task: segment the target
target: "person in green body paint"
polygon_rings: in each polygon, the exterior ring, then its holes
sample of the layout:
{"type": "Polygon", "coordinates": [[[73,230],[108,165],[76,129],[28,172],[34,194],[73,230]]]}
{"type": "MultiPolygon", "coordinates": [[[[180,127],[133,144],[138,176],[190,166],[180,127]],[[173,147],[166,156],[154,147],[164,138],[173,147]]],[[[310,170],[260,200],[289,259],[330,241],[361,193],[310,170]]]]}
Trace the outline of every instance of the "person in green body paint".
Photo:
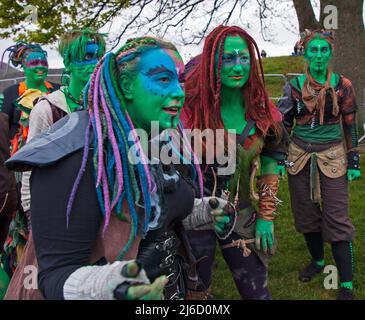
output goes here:
{"type": "MultiPolygon", "coordinates": [[[[70,114],[37,138],[32,139],[17,156],[21,157],[46,135],[50,139],[52,132],[61,134],[37,153],[49,152],[51,157],[56,144],[61,146],[62,157],[32,171],[32,224],[36,250],[43,253],[39,255],[39,288],[46,299],[160,299],[162,294],[167,298],[175,299],[184,297],[184,283],[179,245],[184,241],[181,233],[177,234],[180,222],[191,212],[194,200],[194,185],[190,177],[182,178],[171,165],[158,163],[154,166],[131,165],[128,157],[129,137],[136,122],[141,127],[152,120],[161,120],[161,126],[175,126],[174,118],[179,115],[185,96],[180,81],[184,66],[182,60],[173,44],[151,37],[129,39],[116,53],[109,53],[103,57],[96,67],[86,88],[85,106],[89,109],[70,114]],[[101,198],[99,185],[95,185],[99,167],[109,171],[103,178],[101,198]],[[81,179],[70,185],[68,177],[74,177],[79,169],[81,179]],[[141,113],[143,118],[137,116],[138,112],[154,107],[156,112],[141,113]],[[45,181],[38,180],[38,172],[45,173],[45,181]],[[69,226],[66,222],[69,208],[71,208],[69,226]],[[43,193],[52,190],[46,198],[42,197],[43,193]],[[139,264],[126,262],[135,258],[139,264]],[[68,143],[70,139],[78,145],[76,151],[73,143],[68,143]],[[64,145],[73,145],[66,151],[64,145]],[[50,170],[54,173],[48,174],[43,170],[50,170]],[[53,205],[52,210],[43,209],[53,205]],[[100,124],[101,132],[96,128],[100,124]],[[149,206],[152,214],[148,215],[149,206]]],[[[202,176],[197,165],[194,174],[199,177],[200,185],[202,190],[202,176]]]]}
{"type": "MultiPolygon", "coordinates": [[[[105,41],[103,35],[88,29],[80,31],[71,31],[63,35],[60,40],[58,50],[63,59],[65,67],[65,74],[69,75],[69,83],[58,90],[40,99],[30,113],[29,122],[29,130],[27,140],[28,141],[48,128],[55,122],[67,114],[82,109],[83,102],[82,95],[82,91],[89,80],[92,73],[98,61],[105,54],[105,41]]],[[[21,194],[22,206],[25,211],[30,210],[30,191],[29,184],[30,172],[24,172],[22,179],[22,187],[21,194]]]]}
{"type": "MultiPolygon", "coordinates": [[[[246,110],[242,105],[242,93],[239,89],[243,87],[248,81],[250,73],[250,55],[246,41],[238,36],[227,36],[224,43],[222,59],[221,78],[221,106],[220,104],[221,115],[225,130],[234,129],[238,134],[242,133],[247,124],[246,115],[246,110]]],[[[256,226],[256,240],[259,250],[260,242],[263,250],[272,249],[273,245],[274,234],[273,222],[258,218],[256,226]]],[[[262,174],[278,174],[278,165],[276,160],[267,156],[261,155],[261,164],[262,174]]],[[[257,131],[253,126],[248,135],[253,135],[257,131]]],[[[218,63],[218,50],[215,56],[217,66],[218,63]]]]}
{"type": "Polygon", "coordinates": [[[4,97],[3,103],[0,110],[8,115],[9,127],[9,135],[11,143],[11,154],[15,153],[25,142],[29,114],[33,106],[33,101],[43,94],[52,92],[60,87],[56,84],[45,81],[48,73],[47,53],[37,44],[28,44],[21,41],[16,44],[6,49],[4,53],[9,52],[9,62],[16,67],[21,66],[24,72],[25,77],[25,81],[8,87],[3,93],[4,97]],[[21,103],[26,100],[25,104],[21,103]]]}
{"type": "Polygon", "coordinates": [[[273,222],[276,211],[278,184],[278,162],[284,159],[286,152],[280,113],[268,99],[260,74],[263,74],[259,52],[255,42],[242,28],[219,26],[206,38],[202,55],[189,65],[194,65],[187,74],[185,84],[187,98],[183,111],[182,120],[186,128],[201,129],[216,129],[235,130],[237,135],[237,164],[235,174],[226,176],[217,174],[219,165],[203,165],[204,173],[205,202],[217,196],[221,207],[210,212],[215,216],[221,215],[222,226],[214,232],[208,224],[201,226],[193,221],[185,227],[189,229],[189,237],[196,259],[202,258],[198,265],[198,273],[202,283],[196,288],[190,288],[192,298],[204,299],[208,298],[215,252],[216,238],[222,248],[224,258],[229,266],[241,297],[245,299],[271,299],[267,286],[267,260],[274,252],[275,247],[274,226],[273,222]],[[261,162],[261,173],[257,180],[258,194],[254,191],[253,184],[257,164],[261,162]],[[237,218],[230,214],[227,222],[227,200],[237,212],[237,218]],[[226,225],[232,226],[230,232],[222,237],[223,231],[227,230],[226,225]],[[253,199],[259,200],[257,211],[253,205],[253,199]]]}
{"type": "Polygon", "coordinates": [[[354,90],[350,81],[342,75],[332,72],[331,63],[334,48],[332,33],[324,30],[311,32],[307,30],[302,36],[305,52],[304,57],[307,63],[306,73],[291,80],[284,89],[284,96],[278,104],[284,116],[284,122],[288,130],[292,135],[288,158],[286,162],[289,175],[289,186],[296,229],[304,235],[312,260],[299,274],[299,279],[304,282],[309,281],[317,274],[321,272],[325,266],[323,243],[327,242],[331,243],[332,251],[339,273],[341,287],[337,298],[341,300],[353,299],[352,289],[353,269],[353,260],[352,243],[354,228],[348,216],[348,182],[360,178],[359,154],[356,124],[356,114],[357,108],[354,90]]]}
{"type": "MultiPolygon", "coordinates": [[[[89,79],[98,61],[105,52],[105,43],[104,36],[91,30],[85,30],[81,31],[72,31],[64,34],[60,40],[58,50],[63,59],[65,67],[65,72],[69,77],[69,84],[45,96],[38,98],[37,102],[30,112],[28,129],[27,142],[31,140],[43,131],[47,129],[55,122],[67,114],[82,109],[83,104],[82,97],[82,91],[89,79]]],[[[27,243],[24,250],[24,257],[16,270],[12,279],[5,299],[25,299],[33,294],[32,289],[28,290],[19,287],[19,283],[18,279],[24,277],[24,267],[27,265],[33,265],[37,266],[34,249],[30,221],[28,221],[28,228],[30,232],[27,243]]],[[[30,178],[31,172],[23,172],[22,176],[21,195],[21,205],[27,217],[30,217],[30,178]]],[[[41,81],[41,76],[38,71],[28,70],[25,74],[30,76],[33,81],[41,81]]],[[[29,56],[34,60],[34,55],[30,54],[29,56]]]]}
{"type": "MultiPolygon", "coordinates": [[[[39,44],[19,42],[5,50],[2,59],[7,52],[9,61],[14,67],[21,67],[25,76],[25,81],[13,85],[5,89],[3,93],[3,101],[0,105],[0,109],[3,115],[6,115],[7,129],[6,135],[8,142],[10,154],[14,154],[25,144],[27,135],[29,114],[34,105],[33,101],[40,96],[51,92],[60,87],[56,84],[46,81],[48,71],[47,52],[43,50],[39,44]]],[[[1,263],[10,278],[11,277],[24,251],[24,246],[28,236],[27,218],[22,207],[18,204],[16,208],[16,213],[11,212],[13,219],[8,221],[6,226],[2,226],[1,230],[8,233],[2,235],[2,239],[7,236],[1,256],[1,263]]],[[[16,175],[17,186],[20,187],[21,175],[16,175]]],[[[0,171],[6,171],[2,162],[0,171]]],[[[19,187],[16,191],[20,191],[19,187]]]]}

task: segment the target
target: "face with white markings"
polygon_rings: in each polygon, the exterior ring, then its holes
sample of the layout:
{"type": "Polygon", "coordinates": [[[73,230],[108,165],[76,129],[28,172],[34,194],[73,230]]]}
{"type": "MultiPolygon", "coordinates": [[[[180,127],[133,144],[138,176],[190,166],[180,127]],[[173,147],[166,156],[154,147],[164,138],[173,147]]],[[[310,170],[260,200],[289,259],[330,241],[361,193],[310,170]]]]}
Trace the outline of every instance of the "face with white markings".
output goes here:
{"type": "MultiPolygon", "coordinates": [[[[246,41],[239,36],[229,36],[225,39],[224,46],[222,55],[221,70],[221,79],[222,87],[235,88],[239,89],[243,87],[248,80],[250,72],[250,55],[248,47],[246,41]]],[[[217,67],[218,55],[218,49],[216,55],[216,65],[217,67]]]]}

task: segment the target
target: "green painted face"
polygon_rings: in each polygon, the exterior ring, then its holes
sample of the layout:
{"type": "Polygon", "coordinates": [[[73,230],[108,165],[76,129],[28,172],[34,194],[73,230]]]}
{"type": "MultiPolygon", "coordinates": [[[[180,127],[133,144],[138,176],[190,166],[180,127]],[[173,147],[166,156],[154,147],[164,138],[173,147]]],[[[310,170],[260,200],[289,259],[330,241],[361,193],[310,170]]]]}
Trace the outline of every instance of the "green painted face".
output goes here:
{"type": "Polygon", "coordinates": [[[36,85],[39,84],[44,83],[48,73],[48,64],[47,59],[44,53],[40,52],[32,52],[27,55],[27,56],[23,64],[23,68],[25,76],[28,82],[36,85]]]}
{"type": "Polygon", "coordinates": [[[95,68],[96,64],[96,63],[89,64],[85,65],[77,65],[71,62],[69,66],[70,73],[70,77],[74,79],[74,81],[72,82],[78,83],[83,86],[89,81],[91,75],[95,68]]]}
{"type": "Polygon", "coordinates": [[[95,67],[98,62],[99,45],[94,43],[87,43],[84,56],[76,60],[76,59],[71,61],[68,67],[70,70],[70,74],[71,78],[75,79],[76,84],[78,81],[83,87],[87,83],[95,67]]]}
{"type": "Polygon", "coordinates": [[[311,74],[320,73],[326,73],[328,68],[329,63],[332,58],[332,51],[329,42],[324,39],[317,38],[310,41],[306,49],[304,57],[308,61],[311,74]]]}
{"type": "Polygon", "coordinates": [[[185,95],[184,91],[179,81],[180,76],[184,70],[184,64],[179,54],[175,51],[167,49],[154,49],[143,53],[137,66],[137,74],[133,80],[124,78],[122,85],[127,101],[127,110],[135,124],[149,132],[151,129],[151,121],[158,121],[161,130],[176,127],[179,121],[179,117],[184,103],[185,95]]]}
{"type": "MultiPolygon", "coordinates": [[[[249,78],[250,70],[250,55],[248,47],[246,41],[239,36],[229,36],[225,39],[222,57],[221,72],[221,79],[222,87],[233,88],[241,88],[245,85],[249,78]]],[[[217,67],[218,55],[218,49],[215,56],[216,65],[217,67]]]]}

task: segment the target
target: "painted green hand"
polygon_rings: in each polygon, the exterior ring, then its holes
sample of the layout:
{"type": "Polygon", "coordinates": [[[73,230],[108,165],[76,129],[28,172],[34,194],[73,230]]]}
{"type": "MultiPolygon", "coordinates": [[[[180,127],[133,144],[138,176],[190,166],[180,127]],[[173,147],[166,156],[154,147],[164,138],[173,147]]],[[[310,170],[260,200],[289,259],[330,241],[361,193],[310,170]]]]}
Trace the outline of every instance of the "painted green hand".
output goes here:
{"type": "Polygon", "coordinates": [[[259,218],[256,222],[256,249],[261,250],[266,254],[269,247],[270,252],[273,253],[274,231],[274,225],[272,221],[267,221],[259,218]]]}
{"type": "Polygon", "coordinates": [[[359,179],[361,176],[361,171],[357,169],[348,169],[347,172],[347,176],[349,181],[351,181],[359,179]]]}
{"type": "Polygon", "coordinates": [[[225,225],[230,222],[230,218],[222,208],[218,208],[211,211],[211,213],[213,216],[214,223],[215,229],[218,234],[223,234],[225,225]]]}
{"type": "MultiPolygon", "coordinates": [[[[152,284],[148,285],[133,285],[128,288],[127,295],[127,300],[159,300],[163,299],[163,290],[169,279],[165,276],[161,276],[155,280],[152,284]]],[[[128,264],[127,269],[126,276],[133,278],[137,276],[139,271],[139,268],[136,262],[132,262],[128,264]]]]}

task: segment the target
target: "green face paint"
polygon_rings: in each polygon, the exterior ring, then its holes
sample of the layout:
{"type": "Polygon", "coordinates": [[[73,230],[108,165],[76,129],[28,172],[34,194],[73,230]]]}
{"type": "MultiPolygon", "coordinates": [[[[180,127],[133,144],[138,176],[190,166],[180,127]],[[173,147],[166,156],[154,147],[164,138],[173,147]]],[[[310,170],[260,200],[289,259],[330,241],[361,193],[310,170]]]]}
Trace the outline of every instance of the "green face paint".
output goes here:
{"type": "Polygon", "coordinates": [[[312,76],[318,75],[322,75],[326,76],[329,62],[332,58],[332,52],[331,45],[324,39],[317,38],[310,41],[306,49],[304,57],[309,64],[309,70],[312,76]]]}
{"type": "MultiPolygon", "coordinates": [[[[229,36],[225,39],[222,57],[221,72],[221,80],[222,88],[226,87],[229,88],[241,88],[245,85],[249,78],[250,70],[250,55],[247,44],[245,40],[238,36],[229,36]]],[[[218,55],[218,49],[215,56],[216,65],[217,67],[218,55]]]]}
{"type": "Polygon", "coordinates": [[[151,130],[151,121],[158,121],[160,129],[175,128],[178,124],[181,111],[185,98],[185,93],[179,81],[180,76],[184,70],[184,64],[179,54],[173,50],[163,49],[154,49],[143,53],[137,66],[137,73],[130,84],[131,90],[131,98],[127,102],[127,110],[134,123],[148,132],[151,130]]]}
{"type": "Polygon", "coordinates": [[[26,58],[23,64],[23,68],[24,72],[26,78],[27,86],[31,88],[37,88],[41,84],[43,84],[47,76],[48,72],[48,66],[47,59],[44,53],[38,52],[31,52],[26,58]]]}
{"type": "Polygon", "coordinates": [[[73,80],[74,78],[73,83],[77,83],[84,87],[89,80],[92,73],[97,63],[94,63],[82,65],[78,65],[71,62],[69,66],[70,74],[70,76],[73,80]]]}
{"type": "Polygon", "coordinates": [[[100,49],[99,45],[91,42],[92,39],[89,39],[90,43],[87,43],[84,51],[83,49],[83,56],[77,59],[76,57],[72,60],[70,62],[69,68],[71,72],[71,78],[74,78],[76,83],[81,81],[82,86],[86,85],[98,61],[98,57],[100,49]]]}
{"type": "Polygon", "coordinates": [[[105,51],[105,47],[98,44],[90,38],[83,37],[79,37],[69,45],[66,52],[74,52],[72,55],[67,53],[66,60],[64,56],[64,63],[67,64],[67,68],[70,76],[70,82],[67,90],[74,99],[68,99],[68,103],[71,110],[72,111],[81,106],[74,100],[80,100],[81,92],[89,80],[91,75],[94,70],[99,59],[105,51]]]}

